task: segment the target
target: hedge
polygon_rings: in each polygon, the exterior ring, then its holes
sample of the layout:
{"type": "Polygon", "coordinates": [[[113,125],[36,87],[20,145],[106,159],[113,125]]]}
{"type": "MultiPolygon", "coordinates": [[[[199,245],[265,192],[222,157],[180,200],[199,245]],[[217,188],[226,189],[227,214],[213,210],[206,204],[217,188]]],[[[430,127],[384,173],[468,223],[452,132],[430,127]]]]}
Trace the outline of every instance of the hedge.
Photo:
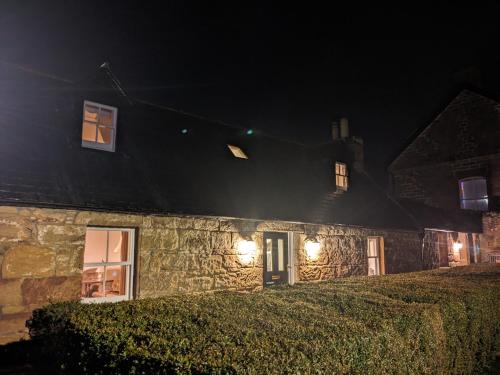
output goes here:
{"type": "Polygon", "coordinates": [[[112,304],[57,303],[34,311],[30,327],[34,340],[42,340],[46,356],[63,373],[107,373],[258,374],[279,373],[312,374],[468,374],[480,372],[490,363],[494,354],[500,350],[500,266],[477,265],[468,267],[375,277],[358,277],[333,281],[272,288],[249,294],[230,292],[136,300],[112,304]]]}

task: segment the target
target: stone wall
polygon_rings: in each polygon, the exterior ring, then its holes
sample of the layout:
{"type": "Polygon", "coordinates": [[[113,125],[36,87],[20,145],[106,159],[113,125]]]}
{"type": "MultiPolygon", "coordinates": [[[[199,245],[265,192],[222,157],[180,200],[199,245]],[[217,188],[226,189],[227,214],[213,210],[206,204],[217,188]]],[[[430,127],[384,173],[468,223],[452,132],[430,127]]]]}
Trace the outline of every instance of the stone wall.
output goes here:
{"type": "Polygon", "coordinates": [[[422,270],[421,238],[417,232],[390,231],[344,226],[318,226],[304,225],[307,234],[314,233],[321,244],[321,248],[318,259],[312,260],[307,257],[304,248],[306,234],[295,236],[295,250],[297,248],[298,280],[303,281],[329,280],[338,277],[361,275],[366,275],[368,264],[367,256],[368,236],[383,237],[383,256],[385,260],[385,274],[422,270]]]}
{"type": "Polygon", "coordinates": [[[367,236],[380,236],[384,237],[385,273],[407,272],[422,269],[421,241],[418,232],[386,231],[355,227],[315,225],[280,222],[201,217],[135,215],[69,210],[0,206],[0,344],[26,336],[24,323],[33,309],[52,301],[79,299],[86,227],[93,226],[136,228],[135,297],[140,298],[182,293],[190,293],[221,290],[252,291],[261,289],[263,284],[262,253],[263,232],[284,231],[294,233],[295,281],[317,281],[352,275],[367,274],[367,236]],[[243,264],[238,255],[237,244],[242,238],[255,240],[257,252],[249,263],[243,264]],[[315,234],[322,244],[318,260],[312,261],[306,257],[303,248],[306,235],[315,234]]]}
{"type": "Polygon", "coordinates": [[[483,233],[479,235],[480,247],[481,248],[480,252],[481,262],[489,262],[489,254],[494,253],[500,255],[500,212],[491,212],[483,214],[483,233]]]}
{"type": "Polygon", "coordinates": [[[460,209],[459,190],[459,180],[465,178],[479,176],[484,176],[487,178],[489,198],[489,206],[490,210],[500,210],[500,156],[496,154],[453,161],[398,170],[391,170],[394,194],[399,198],[409,199],[421,202],[431,206],[447,209],[460,209]]]}
{"type": "Polygon", "coordinates": [[[76,211],[69,211],[7,207],[0,207],[0,344],[26,336],[24,325],[32,310],[45,304],[49,301],[75,299],[79,297],[81,280],[82,257],[84,244],[85,226],[75,225],[76,211]]]}
{"type": "Polygon", "coordinates": [[[439,232],[430,230],[425,230],[425,234],[424,234],[422,251],[423,253],[422,257],[423,265],[423,269],[432,269],[439,268],[440,264],[439,244],[438,238],[439,232]]]}

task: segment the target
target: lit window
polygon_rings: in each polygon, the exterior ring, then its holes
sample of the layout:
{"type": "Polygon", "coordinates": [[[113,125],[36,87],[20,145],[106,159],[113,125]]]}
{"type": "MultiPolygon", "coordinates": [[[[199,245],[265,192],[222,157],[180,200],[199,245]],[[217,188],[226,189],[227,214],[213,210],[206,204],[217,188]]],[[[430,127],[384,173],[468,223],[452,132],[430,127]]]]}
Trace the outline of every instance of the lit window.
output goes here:
{"type": "Polygon", "coordinates": [[[106,151],[114,152],[115,148],[117,108],[104,105],[88,101],[84,101],[84,106],[82,132],[82,146],[106,151]]]}
{"type": "Polygon", "coordinates": [[[229,144],[227,145],[229,149],[236,158],[247,159],[248,159],[247,155],[238,147],[233,145],[229,145],[229,144]]]}
{"type": "Polygon", "coordinates": [[[85,242],[81,292],[81,297],[84,302],[111,302],[131,299],[132,294],[133,272],[133,262],[134,256],[133,252],[134,236],[133,230],[125,229],[88,228],[86,233],[85,242]]]}
{"type": "Polygon", "coordinates": [[[475,177],[473,178],[464,179],[459,181],[460,203],[461,208],[465,209],[481,211],[488,211],[488,199],[487,190],[486,179],[482,177],[475,177]]]}
{"type": "Polygon", "coordinates": [[[346,164],[338,162],[335,163],[336,186],[339,189],[343,190],[347,190],[348,188],[348,176],[346,164]]]}
{"type": "Polygon", "coordinates": [[[368,246],[367,250],[368,266],[368,276],[374,276],[384,274],[384,266],[382,256],[383,253],[381,247],[381,243],[382,237],[368,237],[368,246]]]}

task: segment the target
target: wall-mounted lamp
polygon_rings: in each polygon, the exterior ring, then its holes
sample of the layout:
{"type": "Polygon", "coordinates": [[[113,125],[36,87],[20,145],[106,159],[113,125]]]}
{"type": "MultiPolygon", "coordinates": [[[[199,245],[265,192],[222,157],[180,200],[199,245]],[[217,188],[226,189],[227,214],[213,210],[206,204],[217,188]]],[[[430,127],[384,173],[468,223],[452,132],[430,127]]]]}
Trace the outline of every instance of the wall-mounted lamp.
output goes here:
{"type": "Polygon", "coordinates": [[[304,244],[304,247],[306,254],[307,257],[312,260],[317,260],[319,256],[320,250],[320,244],[317,240],[313,239],[307,239],[304,244]]]}
{"type": "Polygon", "coordinates": [[[255,241],[251,240],[246,240],[244,239],[239,241],[237,246],[238,254],[237,254],[241,262],[246,265],[247,264],[251,263],[254,258],[255,258],[256,254],[257,247],[255,241]]]}
{"type": "Polygon", "coordinates": [[[454,252],[459,253],[462,248],[463,248],[463,244],[459,241],[456,241],[455,243],[454,241],[452,247],[454,252]]]}

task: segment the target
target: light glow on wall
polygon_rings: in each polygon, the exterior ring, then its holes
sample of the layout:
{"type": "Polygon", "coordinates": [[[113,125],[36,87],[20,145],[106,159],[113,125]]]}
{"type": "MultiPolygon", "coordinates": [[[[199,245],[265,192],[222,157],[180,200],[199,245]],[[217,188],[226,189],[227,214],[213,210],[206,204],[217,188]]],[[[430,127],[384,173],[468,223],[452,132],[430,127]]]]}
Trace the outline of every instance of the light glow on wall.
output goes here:
{"type": "Polygon", "coordinates": [[[459,253],[463,246],[463,244],[459,241],[455,242],[453,242],[452,248],[453,246],[453,250],[455,253],[459,253]]]}
{"type": "Polygon", "coordinates": [[[319,256],[320,250],[320,243],[316,241],[310,240],[306,240],[304,246],[305,251],[308,258],[312,260],[317,260],[319,256]]]}
{"type": "Polygon", "coordinates": [[[248,264],[252,262],[256,255],[257,246],[256,245],[255,241],[251,240],[239,240],[237,248],[238,252],[238,256],[240,260],[243,264],[248,264]]]}

